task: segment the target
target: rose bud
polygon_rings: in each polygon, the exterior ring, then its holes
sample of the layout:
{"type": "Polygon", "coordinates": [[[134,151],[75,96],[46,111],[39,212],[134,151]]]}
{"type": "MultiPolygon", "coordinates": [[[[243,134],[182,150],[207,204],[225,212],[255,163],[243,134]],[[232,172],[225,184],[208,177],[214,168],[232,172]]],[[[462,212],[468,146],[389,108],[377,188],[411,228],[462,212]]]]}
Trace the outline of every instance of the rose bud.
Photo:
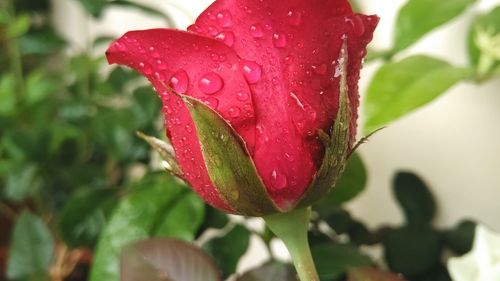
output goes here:
{"type": "Polygon", "coordinates": [[[378,21],[378,17],[354,14],[347,0],[297,0],[283,1],[261,0],[218,0],[205,10],[187,32],[173,29],[157,29],[129,32],[112,44],[107,52],[108,61],[129,66],[140,72],[151,81],[163,102],[167,135],[174,149],[176,164],[182,172],[178,173],[209,204],[230,213],[258,216],[284,212],[309,206],[326,194],[340,176],[355,141],[359,100],[357,84],[363,57],[378,21]]]}

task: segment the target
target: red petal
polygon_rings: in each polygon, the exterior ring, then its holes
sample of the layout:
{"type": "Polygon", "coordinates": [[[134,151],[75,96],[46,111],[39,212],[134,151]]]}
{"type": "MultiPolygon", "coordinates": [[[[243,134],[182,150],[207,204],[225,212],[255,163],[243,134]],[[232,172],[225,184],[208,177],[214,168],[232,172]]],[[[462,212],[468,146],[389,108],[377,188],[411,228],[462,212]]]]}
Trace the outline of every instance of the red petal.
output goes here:
{"type": "Polygon", "coordinates": [[[214,39],[230,32],[234,36],[229,45],[246,61],[253,62],[261,66],[262,77],[256,82],[250,84],[256,112],[257,133],[253,158],[258,170],[275,201],[283,208],[299,199],[308,186],[322,161],[323,149],[317,138],[317,129],[329,130],[338,109],[339,86],[338,59],[341,46],[347,39],[349,56],[348,74],[349,94],[351,99],[353,118],[351,143],[354,139],[358,101],[357,81],[366,45],[370,40],[378,18],[353,14],[347,0],[309,0],[269,1],[247,0],[236,1],[228,0],[218,0],[202,13],[190,30],[214,39]]]}
{"type": "Polygon", "coordinates": [[[167,91],[166,84],[178,91],[205,102],[227,120],[244,139],[251,150],[254,145],[255,127],[255,120],[251,92],[240,69],[239,60],[234,51],[221,42],[187,32],[165,29],[150,30],[129,32],[112,44],[107,53],[108,61],[112,63],[125,64],[139,71],[152,82],[163,101],[167,132],[175,150],[177,159],[186,179],[199,194],[209,203],[219,208],[227,210],[231,209],[226,203],[221,200],[209,178],[195,130],[195,126],[189,112],[180,98],[167,91]]]}

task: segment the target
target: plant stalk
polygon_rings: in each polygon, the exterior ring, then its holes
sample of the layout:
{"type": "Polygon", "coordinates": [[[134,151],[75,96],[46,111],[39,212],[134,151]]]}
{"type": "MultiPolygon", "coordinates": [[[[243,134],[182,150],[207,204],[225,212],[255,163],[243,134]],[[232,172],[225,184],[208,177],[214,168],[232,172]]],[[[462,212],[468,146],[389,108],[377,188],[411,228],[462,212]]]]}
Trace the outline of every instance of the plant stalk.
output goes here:
{"type": "Polygon", "coordinates": [[[310,208],[298,209],[290,212],[271,215],[264,218],[269,228],[279,238],[284,242],[291,256],[299,277],[300,281],[319,281],[319,279],[311,253],[307,237],[307,232],[311,214],[310,208]]]}

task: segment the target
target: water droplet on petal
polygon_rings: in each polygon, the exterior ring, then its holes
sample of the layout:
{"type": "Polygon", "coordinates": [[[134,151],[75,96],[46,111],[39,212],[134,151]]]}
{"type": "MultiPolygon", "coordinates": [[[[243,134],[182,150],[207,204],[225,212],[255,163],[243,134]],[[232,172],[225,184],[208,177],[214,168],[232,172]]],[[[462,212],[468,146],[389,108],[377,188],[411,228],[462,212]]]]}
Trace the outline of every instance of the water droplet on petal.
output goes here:
{"type": "Polygon", "coordinates": [[[289,11],[287,15],[287,20],[290,25],[295,26],[299,26],[302,20],[302,13],[297,11],[289,11]]]}
{"type": "Polygon", "coordinates": [[[212,36],[216,36],[219,33],[217,28],[214,26],[209,26],[208,29],[208,34],[212,36]]]}
{"type": "Polygon", "coordinates": [[[264,36],[264,32],[262,28],[259,24],[255,24],[255,25],[250,26],[250,32],[252,37],[256,38],[260,38],[264,36]]]}
{"type": "Polygon", "coordinates": [[[294,156],[288,153],[285,153],[285,158],[290,162],[292,162],[296,159],[293,157],[294,156]]]}
{"type": "Polygon", "coordinates": [[[191,32],[197,33],[201,33],[202,31],[202,29],[198,26],[195,24],[191,24],[193,25],[188,26],[187,30],[191,32]]]}
{"type": "Polygon", "coordinates": [[[362,18],[358,15],[354,15],[354,16],[350,18],[346,17],[344,18],[345,22],[350,24],[352,28],[355,35],[360,36],[364,34],[365,32],[365,27],[362,18]]]}
{"type": "Polygon", "coordinates": [[[273,43],[276,48],[282,48],[286,47],[287,43],[286,35],[282,33],[276,33],[274,34],[273,35],[273,43]]]}
{"type": "Polygon", "coordinates": [[[117,41],[115,41],[114,46],[120,51],[124,51],[126,50],[126,46],[117,41]]]}
{"type": "Polygon", "coordinates": [[[192,131],[192,128],[188,123],[185,127],[186,131],[189,133],[193,132],[192,131]]]}
{"type": "Polygon", "coordinates": [[[179,69],[170,79],[170,85],[174,90],[175,92],[180,93],[186,93],[188,88],[189,83],[189,79],[188,75],[185,70],[179,69]]]}
{"type": "Polygon", "coordinates": [[[249,94],[245,91],[239,91],[237,94],[237,99],[240,101],[245,101],[249,98],[249,94]]]}
{"type": "Polygon", "coordinates": [[[327,72],[327,65],[325,64],[322,64],[318,65],[312,65],[313,70],[316,74],[323,75],[327,72]]]}
{"type": "Polygon", "coordinates": [[[221,41],[228,46],[231,47],[234,45],[235,37],[234,33],[230,31],[225,31],[220,33],[215,36],[215,39],[221,41]]]}
{"type": "Polygon", "coordinates": [[[150,66],[142,62],[139,65],[139,66],[141,69],[142,73],[144,73],[144,75],[150,75],[152,72],[152,70],[150,66]]]}
{"type": "Polygon", "coordinates": [[[280,189],[285,188],[287,185],[287,180],[286,176],[281,173],[278,169],[274,169],[271,174],[271,184],[273,188],[280,189]]]}
{"type": "Polygon", "coordinates": [[[213,72],[207,72],[199,81],[199,82],[198,86],[200,90],[206,94],[210,94],[208,95],[214,94],[222,89],[224,85],[224,83],[221,77],[217,74],[213,72]]]}
{"type": "Polygon", "coordinates": [[[225,28],[233,26],[232,25],[232,17],[230,12],[226,10],[219,12],[216,17],[217,17],[217,21],[220,26],[225,28]]]}
{"type": "Polygon", "coordinates": [[[231,107],[228,112],[230,117],[232,118],[236,118],[240,116],[241,111],[239,107],[231,107]]]}
{"type": "Polygon", "coordinates": [[[214,98],[207,98],[204,102],[205,104],[215,110],[218,107],[219,103],[218,99],[214,98]]]}
{"type": "Polygon", "coordinates": [[[246,79],[248,83],[252,84],[257,83],[260,79],[262,75],[262,70],[261,66],[254,62],[250,61],[244,61],[241,66],[244,76],[246,79]]]}

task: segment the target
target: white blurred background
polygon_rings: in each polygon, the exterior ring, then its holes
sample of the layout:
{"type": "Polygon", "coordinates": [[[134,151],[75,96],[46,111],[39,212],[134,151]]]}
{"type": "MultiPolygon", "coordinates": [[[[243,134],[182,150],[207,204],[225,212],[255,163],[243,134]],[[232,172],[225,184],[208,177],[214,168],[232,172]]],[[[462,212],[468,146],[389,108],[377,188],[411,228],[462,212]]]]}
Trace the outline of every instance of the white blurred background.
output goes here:
{"type": "MultiPolygon", "coordinates": [[[[373,227],[383,224],[399,224],[403,219],[391,195],[390,184],[395,171],[403,169],[415,172],[426,180],[438,200],[439,209],[436,222],[438,226],[452,226],[460,219],[470,218],[485,224],[500,232],[500,80],[479,86],[465,83],[457,85],[432,104],[405,117],[374,136],[369,143],[362,146],[361,153],[368,168],[369,180],[366,190],[348,206],[353,215],[373,227]]],[[[74,52],[92,42],[92,38],[104,34],[114,34],[118,36],[129,30],[165,26],[162,20],[144,16],[132,10],[117,8],[106,13],[101,21],[97,22],[86,16],[77,1],[53,0],[57,9],[54,17],[63,36],[74,44],[74,52]]],[[[447,60],[453,64],[466,65],[465,37],[469,25],[475,14],[500,4],[500,0],[481,0],[475,7],[466,11],[464,15],[433,32],[403,54],[423,53],[447,60]]],[[[378,1],[360,0],[365,12],[378,15],[382,18],[371,46],[379,49],[385,49],[391,46],[392,29],[396,14],[404,0],[378,1]]],[[[213,1],[207,0],[136,0],[144,4],[156,7],[172,14],[178,27],[184,30],[198,14],[213,1]]],[[[243,262],[245,268],[264,260],[262,246],[254,240],[251,252],[243,262]]],[[[372,63],[363,70],[360,91],[362,98],[367,85],[378,65],[372,63]]],[[[285,251],[277,243],[278,252],[285,251]]]]}

